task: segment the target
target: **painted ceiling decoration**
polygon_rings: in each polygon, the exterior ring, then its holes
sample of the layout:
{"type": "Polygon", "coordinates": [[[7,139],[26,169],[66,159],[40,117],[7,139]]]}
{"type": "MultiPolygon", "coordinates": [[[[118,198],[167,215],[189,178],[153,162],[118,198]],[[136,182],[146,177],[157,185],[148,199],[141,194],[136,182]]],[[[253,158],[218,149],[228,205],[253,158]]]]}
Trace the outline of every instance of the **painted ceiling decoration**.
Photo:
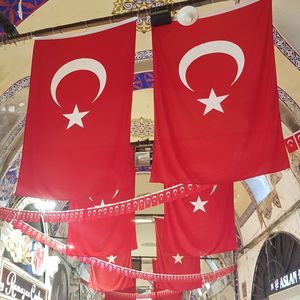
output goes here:
{"type": "Polygon", "coordinates": [[[141,118],[133,119],[131,122],[131,129],[130,133],[131,137],[136,138],[139,140],[144,140],[149,139],[153,140],[154,136],[154,121],[152,120],[153,119],[140,117],[141,118]]]}
{"type": "Polygon", "coordinates": [[[154,84],[153,76],[153,72],[141,72],[143,73],[139,73],[135,74],[133,84],[133,90],[137,90],[149,88],[153,88],[153,82],[154,84]]]}
{"type": "MultiPolygon", "coordinates": [[[[112,14],[115,15],[137,10],[138,11],[146,9],[151,9],[165,5],[174,3],[174,1],[172,0],[118,0],[114,2],[114,6],[112,14]]],[[[151,26],[150,15],[146,15],[148,16],[143,16],[138,18],[137,23],[137,31],[144,33],[145,33],[151,30],[151,26]]]]}
{"type": "MultiPolygon", "coordinates": [[[[289,109],[293,114],[293,115],[298,123],[300,123],[300,108],[296,101],[289,95],[288,95],[286,91],[285,91],[279,87],[278,88],[278,92],[280,101],[282,101],[289,109]]],[[[299,61],[300,63],[300,60],[299,61]]]]}
{"type": "MultiPolygon", "coordinates": [[[[33,0],[35,1],[29,0],[0,0],[0,14],[1,14],[12,24],[16,26],[22,22],[24,20],[31,14],[41,6],[49,0],[33,0]]],[[[4,27],[0,26],[0,35],[4,33],[3,28],[4,27]]]]}
{"type": "Polygon", "coordinates": [[[274,44],[287,59],[299,70],[300,70],[300,56],[283,37],[273,25],[273,38],[274,44]]]}

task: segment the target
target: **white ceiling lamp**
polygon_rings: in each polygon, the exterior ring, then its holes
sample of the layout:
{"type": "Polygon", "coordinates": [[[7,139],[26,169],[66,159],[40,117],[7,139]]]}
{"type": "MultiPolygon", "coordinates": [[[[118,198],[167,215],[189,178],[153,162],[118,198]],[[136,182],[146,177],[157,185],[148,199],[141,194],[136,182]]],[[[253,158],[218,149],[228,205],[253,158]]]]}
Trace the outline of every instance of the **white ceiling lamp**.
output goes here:
{"type": "Polygon", "coordinates": [[[184,26],[189,26],[193,24],[197,21],[198,17],[198,12],[196,8],[192,6],[184,6],[184,7],[180,9],[177,13],[177,19],[180,24],[184,26]]]}

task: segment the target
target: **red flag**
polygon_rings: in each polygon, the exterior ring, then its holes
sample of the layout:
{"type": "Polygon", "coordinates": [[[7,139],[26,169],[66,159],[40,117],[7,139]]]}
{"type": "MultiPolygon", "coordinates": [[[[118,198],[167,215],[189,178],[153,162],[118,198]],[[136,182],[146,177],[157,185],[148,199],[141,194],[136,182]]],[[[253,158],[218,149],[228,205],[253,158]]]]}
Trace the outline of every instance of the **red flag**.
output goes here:
{"type": "Polygon", "coordinates": [[[44,198],[50,198],[62,200],[68,200],[76,197],[80,199],[97,193],[101,181],[110,173],[110,169],[122,159],[124,151],[129,145],[130,121],[135,42],[135,22],[126,22],[122,25],[115,24],[113,28],[90,34],[67,38],[43,40],[35,41],[31,74],[31,81],[20,175],[16,194],[44,198]],[[122,51],[115,56],[113,49],[119,49],[121,45],[122,51]]]}
{"type": "MultiPolygon", "coordinates": [[[[183,293],[177,293],[179,294],[174,294],[161,296],[161,297],[156,294],[154,298],[154,299],[177,300],[181,300],[182,294],[183,293]]],[[[167,287],[164,282],[153,282],[154,292],[158,292],[160,291],[167,290],[168,289],[168,285],[167,287]]],[[[152,262],[153,272],[156,273],[160,273],[159,270],[159,268],[157,264],[157,260],[153,258],[152,262]]]]}
{"type": "MultiPolygon", "coordinates": [[[[153,266],[154,268],[154,272],[160,273],[173,274],[200,274],[200,257],[183,256],[180,252],[176,251],[168,252],[166,250],[165,240],[166,236],[164,229],[164,219],[155,219],[156,233],[156,239],[157,259],[153,266]]],[[[160,282],[156,284],[156,288],[160,290],[168,289],[178,291],[190,290],[194,288],[202,287],[202,282],[184,281],[169,282],[160,282]]]]}
{"type": "MultiPolygon", "coordinates": [[[[67,255],[78,256],[92,256],[96,257],[103,256],[107,256],[113,253],[122,252],[127,252],[137,247],[135,226],[134,219],[134,213],[130,213],[123,215],[115,216],[102,219],[96,219],[86,220],[79,222],[70,222],[68,228],[67,255]]],[[[117,202],[134,197],[135,187],[134,181],[135,177],[134,156],[132,151],[124,153],[124,159],[116,164],[111,166],[111,170],[103,180],[98,182],[98,193],[88,198],[80,199],[75,198],[71,202],[71,209],[85,208],[97,205],[108,204],[117,202]]]]}
{"type": "Polygon", "coordinates": [[[299,148],[300,148],[300,131],[298,131],[294,133],[294,137],[296,141],[299,148]]]}
{"type": "MultiPolygon", "coordinates": [[[[100,291],[125,291],[129,292],[135,291],[135,280],[120,274],[114,271],[110,271],[104,268],[102,270],[100,266],[95,266],[91,265],[89,287],[95,290],[100,291]]],[[[112,253],[106,257],[100,257],[101,259],[114,264],[124,267],[131,268],[131,253],[129,252],[125,253],[119,252],[114,254],[112,253]]]]}
{"type": "Polygon", "coordinates": [[[298,136],[293,135],[289,137],[284,140],[285,142],[286,148],[289,153],[291,153],[297,150],[298,148],[298,144],[296,140],[296,136],[297,138],[298,136]]]}
{"type": "Polygon", "coordinates": [[[179,252],[183,255],[196,255],[201,256],[216,253],[224,252],[236,249],[236,236],[234,216],[233,195],[233,183],[230,184],[216,185],[200,192],[195,196],[191,196],[165,205],[165,243],[167,251],[172,251],[179,252]]]}
{"type": "Polygon", "coordinates": [[[168,184],[183,183],[215,183],[236,181],[288,168],[289,164],[283,140],[278,105],[278,99],[272,37],[272,19],[271,0],[262,0],[237,5],[230,11],[199,19],[192,26],[182,26],[177,22],[152,29],[154,66],[155,130],[154,157],[151,180],[168,184]],[[260,46],[254,47],[253,43],[260,46]]]}

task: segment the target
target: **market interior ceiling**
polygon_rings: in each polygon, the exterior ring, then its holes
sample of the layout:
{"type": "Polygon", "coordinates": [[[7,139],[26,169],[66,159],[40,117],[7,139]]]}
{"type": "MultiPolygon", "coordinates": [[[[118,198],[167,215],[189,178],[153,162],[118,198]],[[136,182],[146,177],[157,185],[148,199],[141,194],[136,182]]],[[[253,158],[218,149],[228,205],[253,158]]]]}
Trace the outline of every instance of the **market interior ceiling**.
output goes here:
{"type": "MultiPolygon", "coordinates": [[[[109,0],[90,0],[88,4],[84,1],[74,0],[63,1],[59,0],[49,0],[18,25],[17,29],[20,34],[27,33],[27,41],[20,41],[16,38],[10,45],[3,45],[4,49],[1,54],[4,59],[14,59],[14,66],[4,67],[0,73],[0,96],[16,82],[30,75],[30,66],[33,41],[28,33],[46,28],[56,28],[63,25],[95,19],[129,12],[130,8],[138,7],[138,1],[127,1],[127,7],[122,0],[113,1],[109,0]]],[[[300,37],[299,33],[300,23],[300,0],[273,0],[273,21],[276,28],[295,50],[300,51],[300,37]]],[[[263,177],[258,182],[254,182],[253,189],[251,183],[239,182],[235,184],[235,207],[237,223],[241,227],[249,214],[256,209],[260,198],[269,192],[263,177]]],[[[25,116],[28,93],[28,87],[21,90],[9,104],[12,108],[7,107],[3,104],[0,112],[6,122],[0,121],[0,142],[5,141],[9,133],[20,123],[20,119],[25,116]]],[[[151,87],[134,91],[133,100],[132,123],[138,125],[141,118],[149,125],[153,124],[154,119],[153,106],[153,92],[151,87]]],[[[281,57],[279,51],[276,50],[277,73],[279,86],[299,104],[300,87],[298,77],[293,76],[292,66],[286,57],[281,57]]],[[[155,239],[153,223],[137,223],[137,232],[139,249],[133,252],[134,256],[150,257],[155,256],[155,239]]],[[[136,53],[146,53],[151,47],[151,38],[150,27],[146,15],[137,26],[136,53]]],[[[141,195],[162,189],[162,184],[149,184],[149,174],[145,172],[138,172],[136,178],[136,196],[141,195]]],[[[205,1],[209,4],[198,7],[199,15],[204,15],[234,5],[240,1],[229,0],[225,1],[205,1]]],[[[152,72],[152,59],[136,60],[135,72],[152,72]]],[[[151,217],[155,215],[163,216],[163,205],[142,212],[140,218],[151,217]]],[[[5,175],[15,155],[6,155],[4,167],[0,171],[0,178],[5,175]]],[[[21,149],[22,137],[10,147],[10,153],[16,154],[21,149]]],[[[287,137],[292,131],[288,124],[283,124],[284,133],[287,137]]],[[[84,25],[75,30],[82,32],[90,30],[91,25],[84,25]]],[[[156,4],[170,4],[172,0],[152,0],[156,4]]],[[[131,137],[132,142],[136,142],[142,138],[137,135],[131,137]]],[[[146,7],[146,1],[140,1],[140,10],[146,7]]],[[[146,138],[153,139],[153,133],[149,132],[146,138]]],[[[210,270],[209,266],[204,266],[203,272],[210,270]]],[[[60,31],[53,30],[53,33],[60,35],[60,31]]],[[[114,55],[118,55],[119,50],[115,49],[114,55]]],[[[255,48],[255,40],[252,44],[255,48]]],[[[143,269],[147,271],[147,266],[143,269]]]]}

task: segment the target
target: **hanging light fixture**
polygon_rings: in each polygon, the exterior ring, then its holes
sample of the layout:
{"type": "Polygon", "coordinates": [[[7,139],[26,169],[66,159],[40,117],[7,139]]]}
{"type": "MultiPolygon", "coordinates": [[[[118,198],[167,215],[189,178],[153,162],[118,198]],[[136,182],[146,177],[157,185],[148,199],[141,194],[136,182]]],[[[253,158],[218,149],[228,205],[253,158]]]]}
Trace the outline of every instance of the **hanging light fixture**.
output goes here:
{"type": "Polygon", "coordinates": [[[192,6],[184,6],[184,7],[180,9],[177,13],[177,19],[180,24],[184,26],[189,26],[193,24],[197,21],[198,17],[198,12],[196,8],[192,6]]]}

